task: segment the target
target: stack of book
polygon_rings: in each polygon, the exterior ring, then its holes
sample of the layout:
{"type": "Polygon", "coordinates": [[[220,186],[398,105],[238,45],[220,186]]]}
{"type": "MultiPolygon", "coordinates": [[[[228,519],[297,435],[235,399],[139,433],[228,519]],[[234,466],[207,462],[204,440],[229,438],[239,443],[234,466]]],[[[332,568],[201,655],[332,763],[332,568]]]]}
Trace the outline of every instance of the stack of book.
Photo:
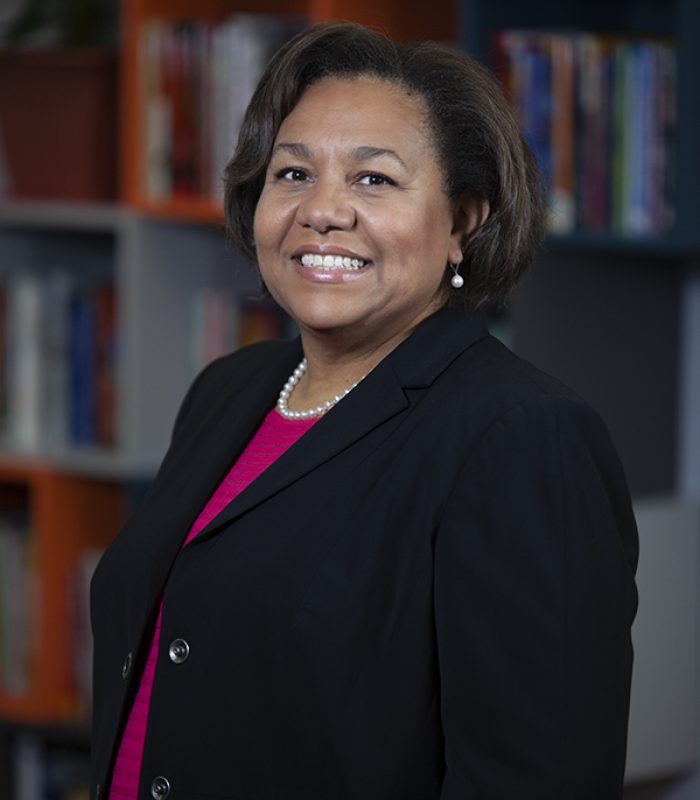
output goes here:
{"type": "Polygon", "coordinates": [[[224,167],[233,154],[244,113],[259,78],[272,53],[287,39],[302,27],[300,20],[254,15],[235,15],[219,23],[207,19],[177,22],[153,20],[143,26],[140,38],[141,101],[143,126],[140,151],[143,155],[142,173],[144,195],[151,200],[167,200],[175,198],[218,197],[222,194],[224,167]]]}
{"type": "Polygon", "coordinates": [[[4,446],[23,451],[59,451],[72,447],[113,445],[115,436],[115,293],[112,283],[81,283],[68,271],[54,270],[47,273],[20,272],[9,274],[0,286],[0,428],[4,446]]]}
{"type": "Polygon", "coordinates": [[[553,233],[585,232],[658,237],[670,231],[674,223],[674,161],[676,118],[676,48],[670,41],[508,29],[495,36],[495,67],[519,116],[524,133],[537,158],[548,189],[549,227],[553,233]]]}

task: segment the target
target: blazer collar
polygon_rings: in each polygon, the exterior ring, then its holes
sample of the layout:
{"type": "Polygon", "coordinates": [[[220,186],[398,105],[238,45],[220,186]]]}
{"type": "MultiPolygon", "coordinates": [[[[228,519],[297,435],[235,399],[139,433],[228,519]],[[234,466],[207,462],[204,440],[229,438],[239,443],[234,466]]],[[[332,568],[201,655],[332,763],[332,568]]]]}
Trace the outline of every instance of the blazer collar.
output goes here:
{"type": "Polygon", "coordinates": [[[428,386],[465,350],[489,333],[482,317],[475,313],[466,315],[451,308],[444,308],[429,317],[384,360],[394,371],[398,380],[404,388],[418,388],[428,386]]]}
{"type": "MultiPolygon", "coordinates": [[[[465,349],[488,333],[480,317],[463,315],[444,308],[427,319],[391,353],[344,399],[321,419],[213,519],[188,546],[196,547],[242,515],[338,454],[381,424],[408,407],[409,401],[405,389],[429,386],[465,349]]],[[[150,587],[148,607],[155,601],[187,531],[206,502],[275,403],[281,386],[301,357],[301,346],[298,338],[277,353],[256,381],[237,387],[234,374],[230,387],[213,396],[204,416],[189,428],[182,441],[174,443],[153,489],[152,500],[138,517],[149,527],[145,556],[150,564],[150,587]]]]}

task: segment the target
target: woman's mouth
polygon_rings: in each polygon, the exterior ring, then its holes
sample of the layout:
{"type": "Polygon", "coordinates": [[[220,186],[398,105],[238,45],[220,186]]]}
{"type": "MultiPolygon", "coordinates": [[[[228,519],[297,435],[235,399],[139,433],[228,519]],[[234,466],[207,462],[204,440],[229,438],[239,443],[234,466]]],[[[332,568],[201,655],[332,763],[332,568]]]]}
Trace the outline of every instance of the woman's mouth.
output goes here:
{"type": "Polygon", "coordinates": [[[356,271],[361,269],[369,263],[362,259],[344,256],[327,254],[325,255],[306,253],[298,257],[301,264],[304,268],[314,269],[352,271],[356,271]]]}

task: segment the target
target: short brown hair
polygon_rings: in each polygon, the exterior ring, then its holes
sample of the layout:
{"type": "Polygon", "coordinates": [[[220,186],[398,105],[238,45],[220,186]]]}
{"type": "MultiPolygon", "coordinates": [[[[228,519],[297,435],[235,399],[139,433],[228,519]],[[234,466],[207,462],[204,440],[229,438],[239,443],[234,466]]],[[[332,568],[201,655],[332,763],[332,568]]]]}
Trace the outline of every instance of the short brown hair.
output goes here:
{"type": "Polygon", "coordinates": [[[374,77],[416,93],[423,99],[434,138],[436,154],[443,171],[446,195],[455,203],[466,197],[489,200],[490,216],[465,244],[462,273],[466,283],[457,293],[448,286],[451,273],[446,264],[444,284],[449,304],[471,308],[504,300],[534,258],[543,233],[543,201],[541,179],[532,154],[522,138],[516,119],[495,79],[472,58],[433,43],[398,43],[375,31],[353,23],[332,23],[315,26],[290,39],[271,59],[247,108],[235,153],[225,170],[225,220],[228,234],[243,253],[255,260],[253,217],[264,183],[266,170],[279,128],[309,86],[325,78],[374,77]]]}

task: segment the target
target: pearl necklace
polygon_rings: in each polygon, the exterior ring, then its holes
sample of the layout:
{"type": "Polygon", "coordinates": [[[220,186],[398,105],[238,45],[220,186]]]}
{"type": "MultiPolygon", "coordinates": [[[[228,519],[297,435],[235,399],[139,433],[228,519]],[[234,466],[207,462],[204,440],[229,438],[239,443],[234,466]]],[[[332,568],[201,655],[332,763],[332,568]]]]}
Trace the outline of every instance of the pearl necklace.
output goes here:
{"type": "Polygon", "coordinates": [[[288,407],[288,400],[292,392],[307,369],[307,359],[304,357],[292,373],[280,392],[277,403],[277,410],[284,418],[292,420],[307,419],[322,416],[353,390],[365,376],[361,378],[346,389],[321,405],[314,408],[301,411],[291,411],[288,407]]]}

